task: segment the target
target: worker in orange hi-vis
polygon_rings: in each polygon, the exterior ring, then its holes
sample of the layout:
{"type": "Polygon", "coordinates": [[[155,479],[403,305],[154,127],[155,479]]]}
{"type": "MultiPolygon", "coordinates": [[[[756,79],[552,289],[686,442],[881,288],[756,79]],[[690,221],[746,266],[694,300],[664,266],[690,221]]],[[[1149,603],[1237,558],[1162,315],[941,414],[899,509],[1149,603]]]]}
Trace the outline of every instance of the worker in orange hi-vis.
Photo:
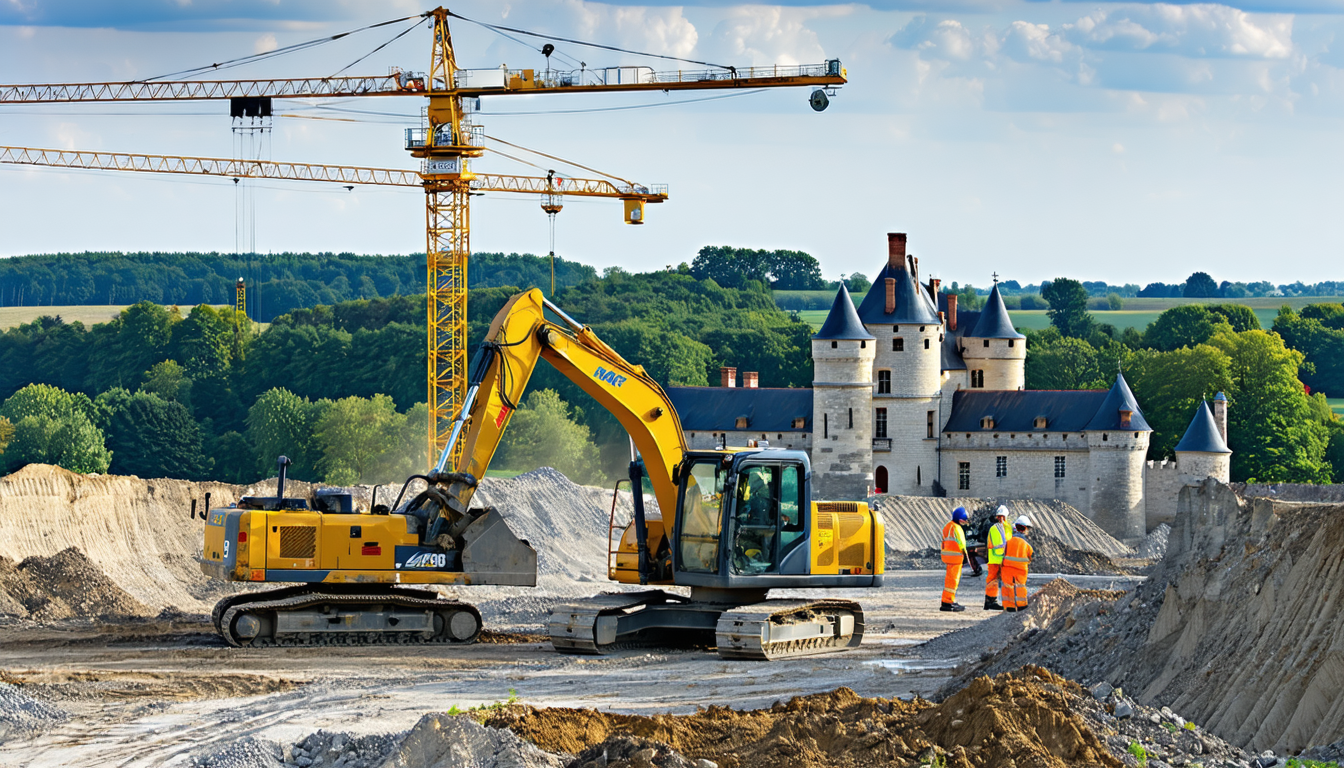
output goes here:
{"type": "Polygon", "coordinates": [[[1000,574],[1003,583],[1002,590],[1002,602],[1005,611],[1012,612],[1027,610],[1027,591],[1026,582],[1029,565],[1034,553],[1032,547],[1026,541],[1025,537],[1033,526],[1028,516],[1022,515],[1015,520],[1013,538],[1006,543],[1000,574]]]}
{"type": "Polygon", "coordinates": [[[985,584],[985,597],[984,610],[1003,610],[999,598],[1003,585],[1001,579],[1001,570],[1006,543],[1012,538],[1012,529],[1006,520],[1009,514],[1007,507],[1000,504],[994,513],[995,522],[988,531],[986,552],[987,556],[987,574],[985,584]]]}
{"type": "Polygon", "coordinates": [[[946,568],[945,580],[940,611],[948,612],[964,612],[965,607],[955,602],[956,592],[959,582],[963,563],[967,557],[967,547],[963,527],[970,519],[964,507],[958,507],[953,510],[952,519],[944,528],[942,534],[941,558],[946,568]]]}

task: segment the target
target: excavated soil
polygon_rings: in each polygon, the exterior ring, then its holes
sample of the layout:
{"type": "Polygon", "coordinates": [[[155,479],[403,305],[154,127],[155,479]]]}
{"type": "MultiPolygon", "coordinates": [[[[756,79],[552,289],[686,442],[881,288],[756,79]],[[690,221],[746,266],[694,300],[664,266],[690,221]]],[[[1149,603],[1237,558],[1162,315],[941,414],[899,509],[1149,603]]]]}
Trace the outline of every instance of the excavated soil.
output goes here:
{"type": "Polygon", "coordinates": [[[984,532],[993,521],[993,512],[1001,503],[1008,508],[1010,521],[1025,513],[1033,520],[1036,534],[1053,537],[1068,547],[1113,558],[1134,557],[1134,550],[1108,534],[1078,510],[1061,501],[1020,500],[968,498],[942,498],[899,496],[882,496],[872,503],[883,513],[888,551],[913,552],[938,548],[941,544],[941,532],[955,507],[962,506],[972,515],[967,530],[968,539],[984,540],[984,532]]]}
{"type": "Polygon", "coordinates": [[[34,556],[17,563],[0,555],[0,615],[44,621],[84,617],[116,619],[151,615],[151,609],[115,584],[78,549],[70,547],[48,557],[34,556]]]}
{"type": "Polygon", "coordinates": [[[764,710],[740,711],[714,705],[690,715],[634,716],[588,710],[512,707],[488,714],[485,725],[508,729],[548,752],[581,755],[614,737],[633,737],[663,744],[689,760],[706,759],[726,768],[754,766],[807,766],[813,768],[861,768],[928,764],[934,755],[946,755],[946,766],[998,768],[1061,768],[1075,765],[1122,766],[1072,709],[1071,701],[1085,694],[1077,685],[1034,666],[993,678],[981,678],[942,703],[861,697],[845,687],[830,693],[797,697],[764,710]]]}
{"type": "Polygon", "coordinates": [[[1309,747],[1328,745],[1344,737],[1344,591],[1340,587],[1344,566],[1344,505],[1282,502],[1266,498],[1241,499],[1228,486],[1209,480],[1202,486],[1183,490],[1164,558],[1147,581],[1119,599],[1085,600],[1054,616],[1043,629],[995,652],[967,675],[1009,670],[1027,662],[1042,664],[1086,685],[1100,681],[1123,689],[1143,704],[1166,705],[1235,745],[1289,755],[1309,747]]]}

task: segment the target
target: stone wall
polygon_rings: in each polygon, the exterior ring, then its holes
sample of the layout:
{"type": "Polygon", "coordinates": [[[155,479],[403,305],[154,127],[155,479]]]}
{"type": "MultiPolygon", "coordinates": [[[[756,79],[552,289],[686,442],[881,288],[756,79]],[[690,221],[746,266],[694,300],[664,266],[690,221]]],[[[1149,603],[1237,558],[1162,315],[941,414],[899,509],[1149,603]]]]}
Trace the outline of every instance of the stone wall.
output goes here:
{"type": "Polygon", "coordinates": [[[963,357],[969,370],[982,370],[984,374],[984,383],[982,388],[988,390],[1016,390],[1023,389],[1025,385],[1025,365],[1026,343],[1024,339],[981,339],[967,337],[962,340],[963,357]]]}
{"type": "Polygon", "coordinates": [[[1170,525],[1174,524],[1178,498],[1180,491],[1186,484],[1186,478],[1182,474],[1175,460],[1163,460],[1145,462],[1144,481],[1146,528],[1150,530],[1163,523],[1170,525]]]}
{"type": "Polygon", "coordinates": [[[933,483],[938,473],[938,414],[940,403],[940,397],[904,398],[874,396],[873,408],[887,408],[889,450],[881,450],[882,446],[875,447],[872,454],[873,470],[875,477],[879,467],[886,467],[888,474],[887,493],[921,496],[933,495],[933,483]],[[929,412],[934,412],[934,438],[928,438],[927,420],[929,412]]]}
{"type": "Polygon", "coordinates": [[[811,345],[814,367],[812,460],[817,498],[853,501],[866,498],[873,488],[872,441],[873,361],[875,351],[873,341],[838,340],[814,340],[811,345]]]}
{"type": "Polygon", "coordinates": [[[1090,501],[1088,513],[1092,520],[1113,536],[1131,546],[1137,545],[1146,534],[1147,528],[1144,491],[1144,467],[1150,432],[1086,432],[1090,450],[1090,501]]]}
{"type": "Polygon", "coordinates": [[[941,459],[942,484],[950,495],[969,495],[1029,499],[1059,499],[1090,516],[1091,463],[1088,447],[1081,435],[1074,433],[1067,440],[1063,434],[1005,433],[965,433],[949,433],[943,436],[941,459]],[[959,488],[959,465],[962,461],[970,464],[970,487],[964,490],[959,488]],[[1064,478],[1055,478],[1055,457],[1064,457],[1064,478]],[[997,457],[1006,458],[1006,475],[998,478],[997,457]]]}
{"type": "Polygon", "coordinates": [[[735,431],[707,432],[702,431],[692,432],[686,430],[685,435],[689,447],[694,450],[710,450],[722,448],[726,437],[726,448],[747,447],[750,441],[768,440],[769,447],[811,451],[812,433],[798,432],[769,433],[747,430],[735,431]]]}

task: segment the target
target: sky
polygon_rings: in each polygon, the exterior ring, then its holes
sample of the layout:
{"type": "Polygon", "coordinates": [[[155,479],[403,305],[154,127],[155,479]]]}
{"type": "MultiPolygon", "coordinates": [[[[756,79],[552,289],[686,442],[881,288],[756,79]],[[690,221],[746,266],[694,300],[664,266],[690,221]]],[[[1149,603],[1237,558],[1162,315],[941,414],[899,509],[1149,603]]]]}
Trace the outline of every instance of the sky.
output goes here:
{"type": "MultiPolygon", "coordinates": [[[[924,275],[985,286],[994,274],[1026,283],[1062,276],[1119,283],[1178,282],[1198,269],[1225,281],[1343,280],[1344,230],[1336,225],[1344,205],[1344,0],[1261,0],[1234,4],[969,0],[880,0],[870,3],[786,2],[779,4],[463,0],[451,10],[473,20],[637,51],[737,67],[841,60],[850,78],[823,113],[809,109],[807,89],[777,89],[720,97],[724,92],[486,97],[481,106],[485,134],[628,179],[670,185],[670,200],[648,208],[645,226],[625,226],[618,201],[568,199],[556,222],[555,252],[593,266],[645,271],[689,261],[705,245],[798,249],[817,256],[828,279],[857,271],[872,277],[885,261],[886,232],[906,232],[924,275]]],[[[85,250],[324,251],[382,254],[424,252],[424,194],[417,189],[343,188],[317,183],[261,181],[242,193],[231,180],[0,166],[0,256],[85,250]]],[[[0,84],[141,80],[262,52],[429,10],[415,0],[0,0],[0,84]]],[[[0,145],[225,157],[259,153],[276,160],[414,169],[401,132],[418,124],[423,97],[278,101],[269,138],[235,136],[224,102],[0,106],[0,145]]],[[[391,67],[423,71],[429,60],[429,33],[409,20],[208,76],[241,79],[387,73],[391,67]]],[[[490,193],[472,200],[472,250],[547,253],[549,224],[534,197],[490,193]]],[[[459,67],[546,67],[537,41],[455,19],[452,30],[459,67]]],[[[704,67],[557,42],[556,67],[646,65],[660,70],[704,67]]],[[[491,141],[486,145],[535,162],[525,166],[492,151],[473,164],[482,173],[592,175],[491,141]]]]}

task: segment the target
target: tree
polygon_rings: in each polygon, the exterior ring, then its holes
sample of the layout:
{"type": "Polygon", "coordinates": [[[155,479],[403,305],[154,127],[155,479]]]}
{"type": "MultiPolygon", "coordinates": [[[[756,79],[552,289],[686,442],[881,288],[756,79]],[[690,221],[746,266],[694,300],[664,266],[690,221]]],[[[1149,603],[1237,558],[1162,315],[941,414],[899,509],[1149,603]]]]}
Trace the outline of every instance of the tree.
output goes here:
{"type": "Polygon", "coordinates": [[[1263,331],[1249,331],[1241,333],[1223,332],[1211,338],[1208,344],[1223,351],[1230,359],[1231,389],[1228,393],[1229,440],[1234,449],[1232,460],[1232,479],[1239,481],[1320,483],[1330,481],[1330,469],[1324,458],[1329,435],[1325,425],[1314,419],[1311,404],[1298,375],[1304,355],[1285,347],[1280,336],[1263,331]]]}
{"type": "Polygon", "coordinates": [[[91,417],[94,412],[93,403],[84,394],[70,393],[49,385],[35,384],[23,388],[7,399],[0,407],[0,415],[13,425],[13,437],[0,459],[3,463],[3,472],[8,473],[31,463],[53,464],[75,472],[88,473],[105,473],[113,455],[105,447],[104,434],[95,426],[91,417]]]}
{"type": "Polygon", "coordinates": [[[326,482],[338,485],[350,485],[383,481],[392,479],[378,474],[384,456],[395,447],[404,419],[396,410],[393,400],[385,395],[376,395],[371,398],[348,397],[332,402],[317,421],[314,437],[322,456],[319,465],[326,482]]]}
{"type": "Polygon", "coordinates": [[[204,451],[214,463],[210,479],[220,482],[242,485],[250,484],[263,479],[263,474],[257,470],[256,449],[238,431],[228,431],[209,439],[204,451]]]}
{"type": "Polygon", "coordinates": [[[870,289],[872,284],[868,277],[862,273],[855,272],[843,279],[847,288],[851,294],[855,294],[861,296],[870,289]]]}
{"type": "Polygon", "coordinates": [[[185,369],[174,360],[167,360],[156,364],[144,374],[140,391],[155,395],[165,400],[175,401],[188,406],[192,400],[190,396],[192,381],[187,376],[185,369]]]}
{"type": "Polygon", "coordinates": [[[1219,296],[1218,283],[1208,274],[1204,272],[1194,272],[1185,282],[1182,295],[1187,298],[1203,298],[1219,296]]]}
{"type": "Polygon", "coordinates": [[[203,453],[199,425],[182,403],[142,391],[129,396],[122,390],[114,390],[99,396],[100,410],[107,413],[107,441],[115,456],[111,468],[114,473],[152,478],[206,479],[212,466],[203,453]]]}
{"type": "Polygon", "coordinates": [[[983,305],[984,301],[975,288],[971,284],[967,284],[958,291],[958,308],[973,311],[979,309],[983,305]]]}
{"type": "Polygon", "coordinates": [[[1048,312],[1052,324],[1063,336],[1075,338],[1087,338],[1091,333],[1094,322],[1087,310],[1088,293],[1079,281],[1066,278],[1058,278],[1042,288],[1041,295],[1050,305],[1048,312]]]}
{"type": "Polygon", "coordinates": [[[293,462],[290,472],[295,478],[314,482],[320,480],[319,463],[322,455],[320,446],[314,435],[317,424],[331,401],[311,402],[283,388],[274,388],[262,394],[248,411],[246,438],[256,451],[256,465],[261,472],[271,472],[278,456],[287,455],[293,462]]]}
{"type": "Polygon", "coordinates": [[[1241,332],[1251,330],[1261,330],[1261,325],[1259,319],[1254,310],[1247,306],[1234,304],[1220,304],[1216,305],[1207,305],[1207,311],[1222,317],[1231,327],[1234,332],[1241,332]]]}
{"type": "Polygon", "coordinates": [[[1221,315],[1209,311],[1206,306],[1195,304],[1188,304],[1171,308],[1161,313],[1148,327],[1144,335],[1145,342],[1153,348],[1163,351],[1170,351],[1203,343],[1216,333],[1223,331],[1231,332],[1232,328],[1221,315]]]}
{"type": "Polygon", "coordinates": [[[234,332],[231,320],[232,310],[226,310],[230,318],[212,307],[203,305],[193,308],[185,319],[173,326],[171,335],[170,350],[173,359],[183,367],[187,375],[194,379],[227,374],[231,360],[234,332]]]}
{"type": "Polygon", "coordinates": [[[1097,364],[1097,351],[1086,340],[1071,338],[1060,338],[1050,344],[1030,343],[1027,349],[1026,376],[1026,388],[1033,390],[1070,390],[1088,388],[1102,376],[1097,364]]]}
{"type": "Polygon", "coordinates": [[[1211,397],[1219,391],[1232,392],[1231,359],[1223,351],[1208,345],[1200,345],[1150,355],[1142,365],[1131,369],[1126,375],[1141,405],[1146,419],[1154,431],[1150,439],[1148,457],[1154,460],[1172,458],[1175,446],[1184,434],[1199,402],[1211,397]]]}
{"type": "Polygon", "coordinates": [[[12,423],[6,418],[0,416],[0,454],[3,454],[5,450],[8,446],[12,439],[14,434],[14,428],[12,423]]]}
{"type": "Polygon", "coordinates": [[[1107,297],[1108,308],[1112,311],[1119,311],[1123,309],[1124,301],[1120,294],[1113,292],[1111,292],[1107,297]]]}
{"type": "Polygon", "coordinates": [[[563,402],[554,390],[540,390],[529,394],[525,407],[519,408],[512,416],[499,448],[498,463],[503,468],[528,471],[544,466],[550,466],[577,482],[597,484],[605,481],[597,467],[598,456],[596,447],[591,441],[589,429],[572,420],[569,406],[563,402]]]}
{"type": "Polygon", "coordinates": [[[1286,304],[1280,311],[1273,325],[1274,332],[1280,335],[1287,346],[1304,354],[1304,364],[1300,374],[1304,382],[1317,391],[1333,397],[1344,395],[1344,331],[1325,326],[1320,317],[1307,317],[1304,309],[1303,315],[1299,315],[1286,304]]]}

